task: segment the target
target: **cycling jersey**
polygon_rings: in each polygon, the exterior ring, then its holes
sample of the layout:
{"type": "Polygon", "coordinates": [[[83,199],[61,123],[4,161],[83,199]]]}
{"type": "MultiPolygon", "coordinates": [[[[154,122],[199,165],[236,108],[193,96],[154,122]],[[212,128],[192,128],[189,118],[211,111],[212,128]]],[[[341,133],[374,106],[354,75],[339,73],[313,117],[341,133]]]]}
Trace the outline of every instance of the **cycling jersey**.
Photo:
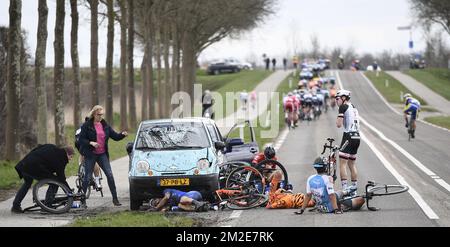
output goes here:
{"type": "MultiPolygon", "coordinates": [[[[264,153],[262,152],[260,153],[258,153],[254,158],[253,157],[252,164],[255,165],[265,160],[266,159],[264,153]]],[[[277,160],[276,156],[271,159],[276,161],[277,160]]]]}
{"type": "Polygon", "coordinates": [[[329,195],[335,193],[333,185],[333,181],[332,177],[325,175],[316,174],[309,177],[307,183],[306,191],[308,194],[311,193],[316,204],[319,210],[323,212],[332,212],[333,210],[329,195]]]}
{"type": "Polygon", "coordinates": [[[195,191],[184,192],[179,190],[173,189],[165,189],[163,192],[164,195],[170,194],[169,195],[168,205],[172,206],[176,206],[179,204],[182,197],[185,196],[195,200],[200,201],[202,200],[202,197],[200,193],[201,192],[195,191]]]}
{"type": "Polygon", "coordinates": [[[349,103],[347,104],[342,104],[339,108],[339,112],[338,117],[342,117],[343,121],[344,133],[355,132],[359,132],[359,118],[357,109],[355,108],[353,104],[349,103]]]}
{"type": "Polygon", "coordinates": [[[339,153],[340,158],[352,160],[356,160],[356,155],[360,144],[359,127],[359,118],[357,109],[350,103],[346,104],[342,104],[339,108],[339,113],[338,117],[343,119],[343,124],[344,130],[343,137],[341,143],[341,149],[339,153]]]}

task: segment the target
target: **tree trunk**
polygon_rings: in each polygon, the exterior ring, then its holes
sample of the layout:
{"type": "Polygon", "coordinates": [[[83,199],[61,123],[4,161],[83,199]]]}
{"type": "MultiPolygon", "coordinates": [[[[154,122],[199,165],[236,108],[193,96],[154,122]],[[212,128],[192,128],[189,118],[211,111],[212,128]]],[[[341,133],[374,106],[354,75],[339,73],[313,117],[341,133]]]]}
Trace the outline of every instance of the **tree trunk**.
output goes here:
{"type": "Polygon", "coordinates": [[[124,0],[119,0],[120,10],[122,17],[120,24],[121,30],[121,37],[120,44],[121,48],[120,63],[120,76],[121,80],[120,85],[120,120],[121,118],[120,126],[121,130],[128,130],[127,109],[127,78],[126,74],[127,68],[127,2],[124,0]]]}
{"type": "Polygon", "coordinates": [[[108,18],[108,25],[107,44],[107,48],[106,71],[106,88],[107,86],[106,95],[106,121],[113,127],[113,94],[112,90],[113,82],[113,70],[114,36],[114,6],[113,7],[114,1],[112,0],[107,0],[108,18]]]}
{"type": "Polygon", "coordinates": [[[92,106],[99,104],[99,97],[98,93],[99,89],[98,74],[98,4],[98,0],[90,0],[91,14],[91,52],[90,56],[91,62],[91,78],[92,94],[92,98],[91,102],[92,106]]]}
{"type": "Polygon", "coordinates": [[[7,97],[7,115],[6,138],[6,149],[5,158],[8,160],[16,160],[18,157],[18,148],[19,118],[20,78],[20,68],[21,34],[21,18],[22,0],[10,0],[9,16],[8,53],[8,74],[7,97]]]}
{"type": "Polygon", "coordinates": [[[128,84],[129,104],[130,124],[130,128],[135,129],[137,124],[136,107],[135,95],[134,76],[134,4],[133,0],[128,2],[128,49],[127,53],[128,57],[128,84]]]}
{"type": "Polygon", "coordinates": [[[73,112],[74,122],[74,127],[78,128],[82,122],[81,115],[81,110],[80,87],[80,80],[81,82],[80,74],[80,70],[78,50],[78,30],[79,20],[78,5],[77,0],[70,0],[72,24],[71,29],[71,54],[73,74],[73,79],[74,99],[73,103],[74,107],[73,112]]]}
{"type": "MultiPolygon", "coordinates": [[[[6,114],[6,110],[7,102],[6,98],[7,78],[7,73],[8,65],[7,61],[8,39],[8,28],[4,27],[0,27],[0,126],[6,126],[7,117],[6,114]]],[[[0,131],[0,146],[0,159],[3,159],[5,147],[5,137],[6,131],[5,133],[6,128],[1,128],[0,131]]]]}
{"type": "Polygon", "coordinates": [[[45,70],[46,57],[47,37],[48,36],[47,25],[48,13],[47,0],[39,0],[38,12],[39,14],[37,36],[37,43],[35,57],[35,85],[37,104],[37,132],[38,130],[37,139],[39,144],[43,144],[47,143],[47,100],[45,70]]]}
{"type": "Polygon", "coordinates": [[[163,87],[162,82],[161,61],[161,31],[159,27],[159,23],[156,26],[155,38],[156,50],[156,54],[157,74],[157,78],[158,98],[158,102],[157,100],[158,107],[158,111],[157,118],[162,118],[163,116],[163,87]]]}
{"type": "Polygon", "coordinates": [[[178,34],[177,25],[173,23],[172,30],[172,47],[173,51],[172,60],[172,90],[172,94],[175,92],[179,91],[177,80],[178,76],[179,68],[179,45],[178,34]]]}
{"type": "Polygon", "coordinates": [[[196,58],[196,54],[194,46],[191,41],[190,35],[185,33],[183,40],[182,51],[183,51],[182,70],[182,86],[185,92],[189,94],[191,98],[191,106],[185,106],[193,108],[192,107],[194,103],[193,92],[193,86],[195,79],[196,58]]]}
{"type": "Polygon", "coordinates": [[[141,106],[142,104],[141,111],[141,121],[146,120],[148,119],[147,112],[148,114],[147,104],[148,92],[147,88],[147,84],[148,78],[147,80],[146,62],[148,54],[146,53],[144,53],[144,54],[141,65],[141,71],[142,91],[142,97],[141,106]]]}
{"type": "Polygon", "coordinates": [[[61,146],[66,144],[65,133],[64,106],[64,32],[65,10],[65,0],[57,0],[56,11],[55,35],[54,48],[55,57],[54,72],[55,104],[55,144],[61,146]]]}
{"type": "Polygon", "coordinates": [[[148,92],[148,105],[149,115],[148,115],[150,119],[154,119],[155,117],[155,112],[154,93],[154,89],[153,68],[153,40],[152,38],[150,26],[149,25],[146,29],[148,37],[145,39],[147,40],[145,48],[146,49],[147,57],[146,66],[147,76],[148,84],[147,82],[148,92]]]}
{"type": "Polygon", "coordinates": [[[163,88],[164,92],[164,104],[163,108],[165,117],[168,117],[170,113],[170,101],[172,93],[172,87],[170,71],[169,54],[169,46],[170,46],[169,42],[170,36],[169,38],[170,32],[170,24],[166,25],[165,25],[163,33],[163,51],[164,67],[165,75],[164,80],[164,84],[165,84],[163,88]]]}

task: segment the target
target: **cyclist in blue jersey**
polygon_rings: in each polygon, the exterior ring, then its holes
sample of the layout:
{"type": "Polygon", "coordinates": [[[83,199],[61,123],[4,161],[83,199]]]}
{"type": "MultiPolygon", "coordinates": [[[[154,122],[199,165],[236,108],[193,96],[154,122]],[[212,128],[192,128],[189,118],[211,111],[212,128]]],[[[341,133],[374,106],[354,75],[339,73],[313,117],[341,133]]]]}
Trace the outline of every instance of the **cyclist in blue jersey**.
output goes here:
{"type": "Polygon", "coordinates": [[[207,211],[209,207],[207,203],[202,201],[202,197],[201,193],[197,191],[193,191],[185,192],[179,190],[173,189],[166,189],[163,191],[164,197],[162,198],[154,198],[150,200],[150,211],[165,211],[169,208],[176,206],[185,211],[207,211]]]}
{"type": "Polygon", "coordinates": [[[411,137],[415,139],[416,122],[417,116],[418,118],[418,113],[420,110],[421,105],[419,101],[417,99],[413,98],[411,94],[408,93],[404,95],[405,105],[404,112],[404,116],[406,123],[405,127],[408,128],[410,124],[412,124],[412,130],[411,137]],[[407,115],[411,115],[411,123],[409,123],[408,124],[408,120],[407,115]]]}
{"type": "Polygon", "coordinates": [[[326,161],[322,157],[318,157],[314,162],[313,166],[316,170],[317,174],[310,176],[307,181],[306,197],[301,209],[294,214],[302,214],[311,199],[315,199],[317,211],[324,213],[331,213],[340,214],[344,211],[351,210],[349,209],[356,210],[360,209],[365,202],[364,198],[360,197],[356,197],[347,199],[345,198],[352,193],[355,188],[350,186],[351,189],[342,191],[335,191],[332,177],[327,175],[327,168],[326,161]]]}

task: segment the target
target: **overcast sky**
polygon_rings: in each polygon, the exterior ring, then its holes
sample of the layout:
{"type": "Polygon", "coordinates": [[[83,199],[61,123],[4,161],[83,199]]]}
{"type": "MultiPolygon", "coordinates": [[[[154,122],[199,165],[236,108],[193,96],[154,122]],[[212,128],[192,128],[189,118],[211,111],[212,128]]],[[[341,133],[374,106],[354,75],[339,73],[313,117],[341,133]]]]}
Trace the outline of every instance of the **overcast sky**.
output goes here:
{"type": "MultiPolygon", "coordinates": [[[[284,56],[290,55],[295,48],[299,51],[310,48],[311,36],[316,34],[321,45],[329,50],[337,46],[345,48],[353,46],[357,53],[369,52],[377,53],[387,49],[397,52],[409,52],[408,43],[410,35],[408,31],[398,31],[396,27],[410,25],[413,19],[409,6],[408,0],[278,0],[278,4],[276,14],[267,19],[260,27],[243,35],[237,40],[226,39],[207,48],[200,56],[200,60],[233,57],[243,60],[258,59],[265,53],[270,57],[276,57],[280,59],[284,56]]],[[[22,26],[28,33],[28,46],[34,57],[36,44],[36,33],[38,16],[37,11],[38,0],[24,0],[23,4],[22,17],[22,26]]],[[[90,60],[90,36],[89,11],[81,6],[80,11],[79,46],[79,53],[81,66],[89,66],[90,60]]],[[[49,12],[48,27],[49,31],[47,51],[47,65],[53,65],[53,48],[55,13],[56,1],[48,0],[49,12]]],[[[106,21],[100,26],[99,35],[99,66],[104,66],[106,58],[106,21]]],[[[65,65],[71,67],[70,52],[70,8],[67,3],[65,37],[66,48],[65,65]]],[[[0,0],[0,25],[8,26],[9,20],[9,0],[0,0]]],[[[424,50],[424,41],[422,32],[417,26],[413,31],[414,50],[424,50]]],[[[115,39],[115,50],[114,65],[119,63],[119,49],[120,31],[117,25],[115,39]]],[[[141,51],[136,51],[136,66],[140,65],[141,51]]]]}

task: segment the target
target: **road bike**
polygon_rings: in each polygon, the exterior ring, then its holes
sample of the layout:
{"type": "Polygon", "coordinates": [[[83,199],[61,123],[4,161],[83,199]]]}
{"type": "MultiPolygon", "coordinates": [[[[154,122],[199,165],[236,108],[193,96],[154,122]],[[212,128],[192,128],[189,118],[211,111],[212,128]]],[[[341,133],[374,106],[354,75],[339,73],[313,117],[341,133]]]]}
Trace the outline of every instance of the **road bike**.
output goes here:
{"type": "MultiPolygon", "coordinates": [[[[282,175],[282,177],[280,180],[280,184],[279,188],[282,188],[286,190],[292,190],[292,186],[293,185],[289,184],[288,174],[284,166],[279,162],[275,160],[267,159],[265,159],[259,163],[254,166],[264,177],[267,181],[270,177],[270,175],[275,173],[276,171],[280,171],[282,175]]],[[[267,184],[265,188],[264,187],[264,192],[268,191],[269,184],[268,186],[267,184]]]]}
{"type": "Polygon", "coordinates": [[[333,142],[336,140],[332,138],[327,138],[328,143],[323,144],[323,150],[321,153],[322,157],[328,149],[329,151],[326,158],[325,156],[325,159],[327,163],[327,175],[331,176],[333,177],[333,181],[336,181],[337,177],[336,173],[338,165],[338,161],[339,153],[340,150],[345,148],[348,144],[348,142],[345,142],[343,146],[341,148],[337,145],[333,146],[333,142]]]}
{"type": "MultiPolygon", "coordinates": [[[[392,185],[384,184],[380,184],[369,180],[365,187],[365,194],[361,195],[354,195],[345,197],[339,202],[341,203],[347,200],[350,200],[354,198],[361,197],[365,199],[367,208],[371,211],[377,211],[381,209],[379,208],[370,206],[369,201],[373,199],[375,197],[392,195],[399,194],[405,192],[409,190],[409,187],[405,185],[397,184],[390,184],[392,185]]],[[[345,210],[343,211],[348,211],[349,209],[349,208],[345,210]]]]}
{"type": "Polygon", "coordinates": [[[414,134],[415,130],[413,128],[413,121],[411,116],[409,114],[407,117],[407,122],[408,128],[407,126],[408,137],[408,141],[411,141],[411,139],[414,134]]]}
{"type": "MultiPolygon", "coordinates": [[[[102,198],[103,196],[103,192],[101,184],[101,180],[103,179],[101,170],[100,172],[99,170],[99,180],[98,184],[96,183],[93,174],[90,178],[86,193],[85,192],[86,198],[87,199],[89,199],[91,192],[92,189],[98,192],[100,192],[102,198]]],[[[77,188],[82,188],[83,180],[84,182],[85,172],[85,162],[83,161],[84,162],[80,162],[77,175],[76,184],[77,188]]]]}
{"type": "Polygon", "coordinates": [[[225,188],[221,189],[215,191],[216,203],[211,204],[211,207],[217,206],[221,209],[228,208],[234,210],[243,210],[258,207],[264,204],[268,201],[268,197],[262,192],[266,184],[264,176],[255,168],[251,166],[241,166],[233,170],[229,175],[227,179],[225,188]]]}

